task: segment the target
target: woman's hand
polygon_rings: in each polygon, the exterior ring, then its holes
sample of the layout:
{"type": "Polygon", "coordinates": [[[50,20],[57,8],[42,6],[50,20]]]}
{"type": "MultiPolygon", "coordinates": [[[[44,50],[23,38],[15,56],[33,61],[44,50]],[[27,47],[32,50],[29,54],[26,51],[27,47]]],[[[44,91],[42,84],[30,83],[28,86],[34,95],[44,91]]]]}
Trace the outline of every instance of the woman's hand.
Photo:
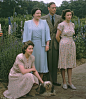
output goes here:
{"type": "Polygon", "coordinates": [[[46,45],[45,50],[46,51],[50,50],[49,49],[49,45],[46,45]]]}
{"type": "Polygon", "coordinates": [[[45,51],[47,51],[49,50],[49,41],[46,42],[45,51]]]}

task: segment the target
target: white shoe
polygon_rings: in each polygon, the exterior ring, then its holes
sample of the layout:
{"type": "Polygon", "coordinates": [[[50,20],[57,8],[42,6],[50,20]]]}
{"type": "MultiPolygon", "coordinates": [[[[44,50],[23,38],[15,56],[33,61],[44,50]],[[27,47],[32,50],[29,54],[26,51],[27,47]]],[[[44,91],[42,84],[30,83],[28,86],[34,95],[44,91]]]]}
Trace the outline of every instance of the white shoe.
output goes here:
{"type": "Polygon", "coordinates": [[[68,84],[68,88],[69,87],[72,89],[76,90],[76,88],[72,83],[71,86],[68,82],[67,86],[68,84]]]}
{"type": "Polygon", "coordinates": [[[64,84],[62,85],[63,89],[67,89],[67,84],[64,84]]]}

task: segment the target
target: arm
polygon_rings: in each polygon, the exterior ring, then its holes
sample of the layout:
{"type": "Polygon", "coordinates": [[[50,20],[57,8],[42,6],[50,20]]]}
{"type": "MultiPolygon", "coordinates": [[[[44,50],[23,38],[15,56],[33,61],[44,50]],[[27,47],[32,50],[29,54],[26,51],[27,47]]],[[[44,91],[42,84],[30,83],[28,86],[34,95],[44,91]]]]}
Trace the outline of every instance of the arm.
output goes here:
{"type": "Polygon", "coordinates": [[[27,41],[31,40],[31,38],[32,30],[30,30],[30,28],[33,29],[32,28],[31,25],[32,27],[31,22],[33,20],[28,20],[30,21],[25,21],[24,25],[23,38],[23,42],[27,42],[27,41]]]}
{"type": "Polygon", "coordinates": [[[42,84],[43,82],[43,81],[39,75],[39,74],[36,69],[35,66],[34,61],[35,63],[35,57],[33,57],[33,59],[31,67],[35,69],[35,71],[33,71],[33,73],[38,79],[42,84]]]}
{"type": "Polygon", "coordinates": [[[33,67],[29,69],[25,69],[24,66],[20,65],[18,65],[20,70],[22,74],[24,74],[34,71],[35,71],[37,70],[33,67]]]}
{"type": "Polygon", "coordinates": [[[43,81],[39,75],[36,69],[34,64],[35,58],[34,56],[32,59],[32,64],[31,68],[25,69],[24,67],[23,60],[21,58],[17,57],[17,60],[16,60],[21,73],[24,74],[28,73],[33,72],[34,75],[38,78],[41,83],[43,83],[43,81]]]}
{"type": "MultiPolygon", "coordinates": [[[[42,84],[43,82],[43,81],[40,76],[36,69],[35,70],[37,71],[33,71],[33,73],[38,79],[42,84]]],[[[35,66],[32,66],[32,68],[35,68],[35,66]]]]}
{"type": "Polygon", "coordinates": [[[25,73],[33,72],[34,75],[38,78],[41,83],[43,83],[43,81],[39,75],[35,67],[36,66],[31,66],[33,67],[29,69],[25,69],[24,66],[20,65],[18,65],[20,70],[22,74],[27,74],[25,73]]]}
{"type": "Polygon", "coordinates": [[[45,51],[48,51],[49,49],[49,41],[47,41],[45,49],[45,51]]]}
{"type": "Polygon", "coordinates": [[[46,21],[45,20],[46,28],[45,26],[46,30],[46,44],[45,51],[48,51],[49,49],[49,41],[51,40],[50,35],[50,30],[48,25],[46,21]]]}
{"type": "Polygon", "coordinates": [[[56,35],[56,39],[59,43],[60,41],[61,30],[58,29],[56,35]]]}

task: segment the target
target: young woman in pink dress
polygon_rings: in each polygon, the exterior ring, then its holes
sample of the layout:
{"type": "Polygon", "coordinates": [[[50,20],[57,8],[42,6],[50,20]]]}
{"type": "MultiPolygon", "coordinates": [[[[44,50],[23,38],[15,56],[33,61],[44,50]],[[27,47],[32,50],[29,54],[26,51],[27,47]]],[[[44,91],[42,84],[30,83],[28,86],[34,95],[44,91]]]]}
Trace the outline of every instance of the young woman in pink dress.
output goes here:
{"type": "Polygon", "coordinates": [[[75,43],[73,39],[73,34],[75,33],[74,28],[74,26],[75,28],[74,23],[71,22],[71,18],[73,17],[73,11],[69,10],[71,9],[65,9],[67,10],[63,10],[62,14],[62,18],[65,20],[59,24],[57,28],[57,31],[56,38],[59,43],[59,61],[58,68],[61,69],[62,79],[63,77],[63,83],[62,87],[65,89],[67,89],[67,85],[73,89],[77,89],[76,88],[72,83],[72,68],[75,67],[76,67],[76,48],[75,43]],[[67,69],[68,77],[68,83],[66,83],[65,74],[65,69],[67,69]]]}
{"type": "Polygon", "coordinates": [[[9,75],[9,79],[8,90],[7,90],[3,93],[5,97],[11,99],[15,99],[25,95],[28,93],[29,93],[33,86],[38,85],[40,80],[40,83],[43,83],[43,81],[39,75],[36,69],[34,64],[35,58],[32,54],[34,45],[32,41],[28,41],[26,42],[25,42],[23,47],[22,48],[22,53],[18,54],[12,68],[11,69],[9,75]]]}

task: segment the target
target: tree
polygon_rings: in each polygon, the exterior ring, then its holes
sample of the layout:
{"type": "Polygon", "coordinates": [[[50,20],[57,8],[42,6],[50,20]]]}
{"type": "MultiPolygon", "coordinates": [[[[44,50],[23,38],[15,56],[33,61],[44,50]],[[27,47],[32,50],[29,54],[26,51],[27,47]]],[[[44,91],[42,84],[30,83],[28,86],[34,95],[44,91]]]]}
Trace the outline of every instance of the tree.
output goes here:
{"type": "MultiPolygon", "coordinates": [[[[3,0],[3,2],[0,1],[0,17],[6,17],[13,16],[14,10],[14,8],[16,13],[21,15],[26,14],[31,14],[31,10],[35,7],[38,7],[42,9],[42,13],[45,14],[49,13],[48,12],[48,11],[47,7],[48,3],[47,4],[42,1],[41,2],[29,0],[3,0]]],[[[61,5],[62,6],[55,8],[57,9],[56,12],[57,14],[61,15],[62,11],[63,10],[68,9],[72,9],[70,10],[74,11],[75,16],[82,18],[86,16],[86,10],[85,12],[86,6],[86,0],[72,0],[68,1],[63,1],[61,5]]]]}

